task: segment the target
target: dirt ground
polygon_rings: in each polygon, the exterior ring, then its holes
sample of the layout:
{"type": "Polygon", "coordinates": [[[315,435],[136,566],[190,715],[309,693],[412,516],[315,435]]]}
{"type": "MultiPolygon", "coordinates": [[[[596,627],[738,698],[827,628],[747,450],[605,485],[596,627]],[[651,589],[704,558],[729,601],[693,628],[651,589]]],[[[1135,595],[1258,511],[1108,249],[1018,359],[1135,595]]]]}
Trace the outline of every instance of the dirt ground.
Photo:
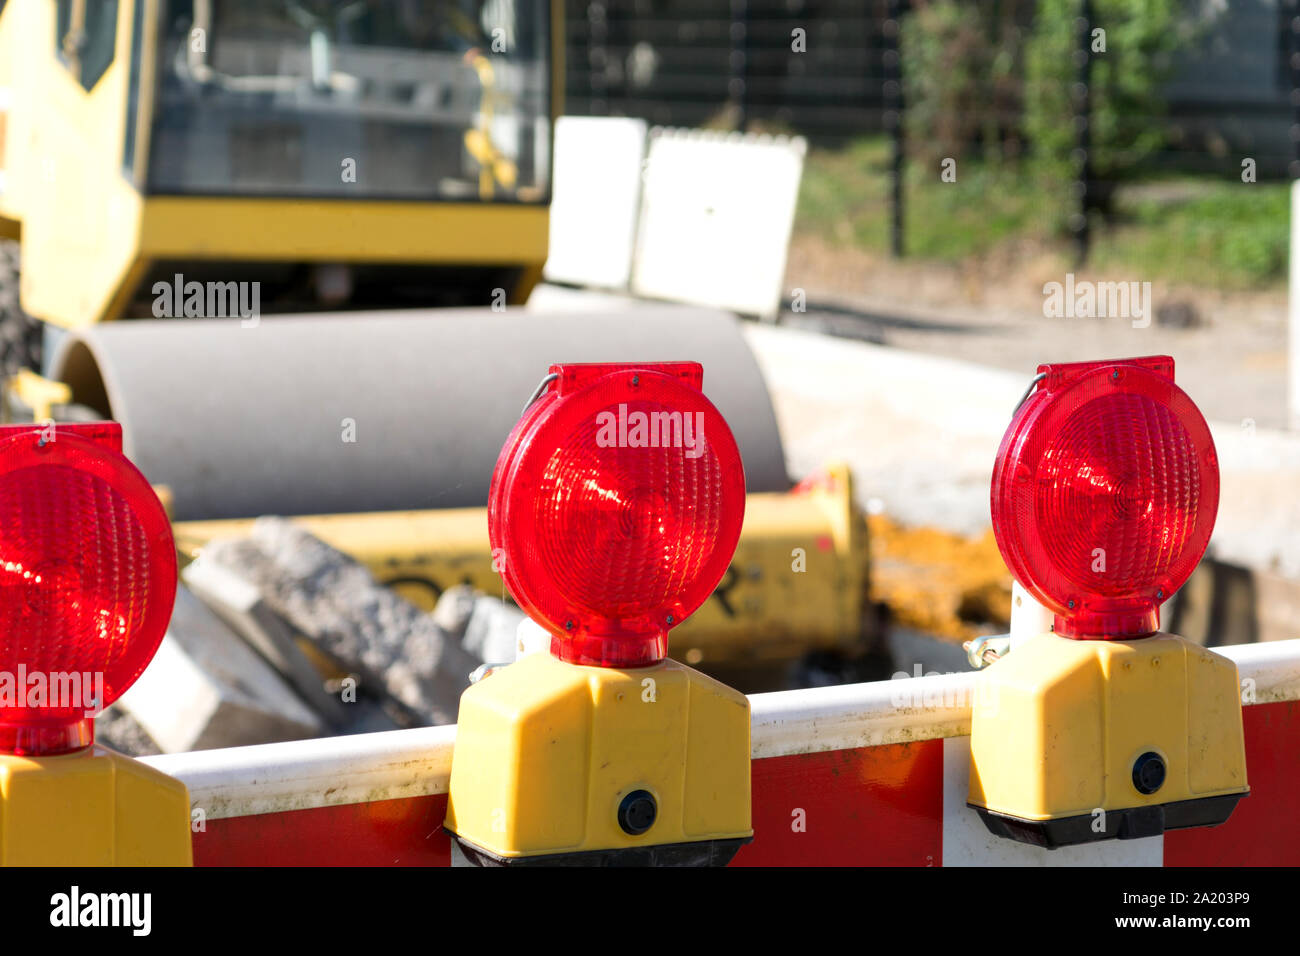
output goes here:
{"type": "MultiPolygon", "coordinates": [[[[1155,317],[1147,328],[1135,328],[1128,318],[1044,317],[1045,283],[1064,282],[1068,266],[1057,256],[1033,246],[1008,247],[976,263],[962,266],[889,259],[808,236],[793,237],[786,274],[787,288],[805,290],[807,312],[784,312],[782,323],[1020,372],[1029,380],[1038,363],[1170,353],[1175,359],[1179,384],[1193,397],[1209,419],[1254,424],[1261,428],[1282,428],[1286,422],[1285,396],[1287,303],[1284,291],[1233,293],[1152,283],[1151,298],[1155,317]]],[[[1132,276],[1097,274],[1085,268],[1075,271],[1075,281],[1128,281],[1132,276]]]]}

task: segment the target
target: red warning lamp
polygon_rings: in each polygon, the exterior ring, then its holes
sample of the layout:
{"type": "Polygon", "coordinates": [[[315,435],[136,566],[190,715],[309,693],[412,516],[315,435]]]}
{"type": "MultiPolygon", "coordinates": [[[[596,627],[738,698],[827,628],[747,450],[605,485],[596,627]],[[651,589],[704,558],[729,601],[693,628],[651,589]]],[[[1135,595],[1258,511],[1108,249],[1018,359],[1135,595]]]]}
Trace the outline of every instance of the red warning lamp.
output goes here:
{"type": "Polygon", "coordinates": [[[705,602],[728,568],[739,539],[745,504],[745,479],[737,445],[719,411],[702,395],[702,367],[697,363],[553,365],[502,449],[490,486],[487,523],[496,563],[518,604],[551,635],[550,654],[527,654],[467,689],[461,697],[445,824],[468,861],[486,865],[723,865],[752,837],[750,705],[742,694],[666,656],[668,632],[705,602]]]}
{"type": "Polygon", "coordinates": [[[93,715],[122,695],[144,670],[162,640],[172,612],[177,582],[176,556],[169,521],[147,479],[123,456],[121,425],[107,423],[0,426],[0,752],[19,755],[53,755],[83,748],[93,743],[93,715]]]}
{"type": "Polygon", "coordinates": [[[698,608],[722,579],[738,542],[745,505],[745,480],[738,447],[723,417],[702,392],[702,367],[696,362],[652,364],[572,364],[551,366],[540,395],[526,410],[506,442],[493,475],[488,508],[489,532],[494,553],[505,554],[503,577],[519,605],[552,633],[552,655],[571,663],[620,668],[650,666],[666,658],[668,632],[698,608]]]}
{"type": "Polygon", "coordinates": [[[1216,452],[1205,420],[1187,395],[1175,385],[1173,359],[1158,357],[1040,366],[1035,385],[1014,415],[995,462],[991,498],[993,525],[1002,556],[1021,585],[1055,614],[1055,632],[1029,636],[980,674],[971,719],[968,802],[994,835],[1051,849],[1102,840],[1152,837],[1170,830],[1223,824],[1248,792],[1239,677],[1235,663],[1178,635],[1159,631],[1159,606],[1184,584],[1207,547],[1217,513],[1219,486],[1216,452]]]}
{"type": "Polygon", "coordinates": [[[1067,637],[1112,639],[1141,637],[1159,630],[1158,608],[1186,581],[1205,551],[1214,525],[1220,493],[1217,458],[1208,426],[1194,403],[1174,382],[1174,362],[1168,356],[1040,366],[1037,386],[1018,409],[1003,439],[994,467],[991,498],[992,521],[999,548],[1013,575],[1056,616],[1056,633],[1067,637]]]}

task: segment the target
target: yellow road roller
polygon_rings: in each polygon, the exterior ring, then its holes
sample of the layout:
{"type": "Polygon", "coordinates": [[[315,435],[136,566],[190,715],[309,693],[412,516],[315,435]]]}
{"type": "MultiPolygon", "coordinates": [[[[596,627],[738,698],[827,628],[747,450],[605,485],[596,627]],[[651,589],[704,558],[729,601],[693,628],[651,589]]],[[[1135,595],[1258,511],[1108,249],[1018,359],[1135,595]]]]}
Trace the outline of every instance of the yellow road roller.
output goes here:
{"type": "Polygon", "coordinates": [[[729,420],[744,458],[749,517],[734,561],[707,606],[681,630],[681,659],[703,667],[775,670],[812,653],[859,660],[873,648],[877,630],[867,605],[867,537],[846,470],[833,468],[795,491],[764,381],[733,316],[713,310],[655,304],[616,314],[582,311],[539,314],[518,309],[538,280],[547,255],[553,123],[562,106],[563,4],[462,0],[93,0],[11,0],[0,7],[0,356],[9,379],[4,408],[10,420],[118,420],[127,453],[154,484],[168,487],[182,556],[263,513],[296,517],[426,607],[449,585],[466,582],[500,595],[482,512],[494,460],[542,370],[557,362],[698,361],[705,368],[704,391],[729,420]]]}

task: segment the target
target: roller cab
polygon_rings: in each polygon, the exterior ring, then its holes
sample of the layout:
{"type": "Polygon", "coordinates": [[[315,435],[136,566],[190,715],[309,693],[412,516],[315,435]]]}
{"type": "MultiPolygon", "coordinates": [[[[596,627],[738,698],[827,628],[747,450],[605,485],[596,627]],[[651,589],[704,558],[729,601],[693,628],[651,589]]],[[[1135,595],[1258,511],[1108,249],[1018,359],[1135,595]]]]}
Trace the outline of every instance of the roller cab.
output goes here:
{"type": "Polygon", "coordinates": [[[3,357],[10,373],[25,365],[39,370],[43,325],[50,347],[62,331],[117,318],[255,318],[258,314],[408,306],[503,306],[526,299],[547,257],[553,119],[560,113],[559,75],[563,37],[561,3],[266,3],[259,0],[53,0],[0,5],[0,243],[0,284],[20,293],[3,320],[37,325],[26,352],[3,357]]]}

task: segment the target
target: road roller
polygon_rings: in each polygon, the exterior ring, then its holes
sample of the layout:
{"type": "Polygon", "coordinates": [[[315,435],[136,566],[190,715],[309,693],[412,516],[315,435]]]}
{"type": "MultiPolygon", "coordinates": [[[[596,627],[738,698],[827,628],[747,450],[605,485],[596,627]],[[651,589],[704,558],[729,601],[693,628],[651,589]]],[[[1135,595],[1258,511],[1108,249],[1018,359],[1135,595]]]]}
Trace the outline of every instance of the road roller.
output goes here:
{"type": "Polygon", "coordinates": [[[523,310],[547,257],[553,122],[561,110],[564,4],[461,0],[319,2],[315,0],[62,0],[47,2],[0,3],[0,361],[8,378],[3,409],[9,421],[119,421],[127,453],[170,502],[182,561],[261,514],[292,516],[423,607],[457,583],[506,596],[487,541],[486,494],[497,453],[537,383],[537,371],[559,362],[699,362],[707,371],[703,390],[729,420],[743,456],[749,507],[736,556],[710,600],[675,636],[677,657],[752,691],[784,686],[787,668],[809,656],[879,669],[865,527],[847,469],[832,462],[816,475],[788,476],[772,402],[734,316],[713,310],[654,304],[615,314],[523,310]]]}
{"type": "Polygon", "coordinates": [[[847,466],[833,462],[795,484],[789,478],[776,417],[763,378],[735,316],[708,308],[644,306],[624,315],[459,309],[271,317],[252,329],[230,320],[145,320],[99,324],[67,335],[53,354],[51,378],[78,414],[121,422],[127,452],[154,484],[167,487],[181,560],[193,559],[210,540],[242,534],[259,514],[289,515],[419,605],[430,609],[449,586],[467,583],[488,594],[509,598],[488,540],[487,493],[500,449],[554,357],[576,362],[663,362],[688,353],[706,369],[702,390],[727,418],[743,458],[747,500],[744,528],[733,560],[709,600],[674,633],[674,653],[690,665],[748,688],[781,688],[810,654],[819,668],[843,665],[847,677],[880,672],[878,615],[870,596],[867,530],[847,466]]]}
{"type": "Polygon", "coordinates": [[[124,317],[182,317],[412,306],[505,305],[526,300],[546,261],[553,119],[561,109],[563,47],[562,2],[511,3],[498,0],[71,0],[15,2],[0,3],[0,240],[0,313],[5,371],[38,366],[64,332],[124,317]]]}

